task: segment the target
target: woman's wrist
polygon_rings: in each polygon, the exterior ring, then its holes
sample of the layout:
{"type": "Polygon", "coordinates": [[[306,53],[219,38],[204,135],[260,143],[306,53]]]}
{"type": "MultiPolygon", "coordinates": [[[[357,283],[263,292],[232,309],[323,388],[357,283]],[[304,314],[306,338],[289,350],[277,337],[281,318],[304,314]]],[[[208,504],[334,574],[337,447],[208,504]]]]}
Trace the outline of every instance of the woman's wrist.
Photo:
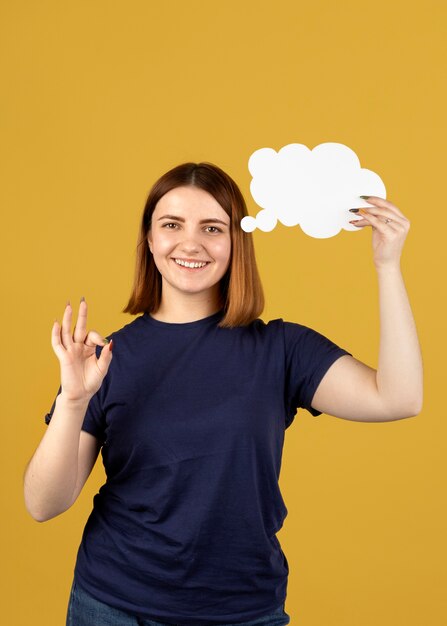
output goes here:
{"type": "Polygon", "coordinates": [[[76,398],[71,398],[62,390],[60,394],[57,397],[56,402],[58,406],[62,406],[66,409],[72,409],[77,410],[87,408],[92,396],[88,396],[76,398]]]}
{"type": "Polygon", "coordinates": [[[380,264],[376,264],[375,267],[378,274],[381,275],[399,274],[401,273],[401,269],[400,262],[392,262],[394,263],[380,264]]]}

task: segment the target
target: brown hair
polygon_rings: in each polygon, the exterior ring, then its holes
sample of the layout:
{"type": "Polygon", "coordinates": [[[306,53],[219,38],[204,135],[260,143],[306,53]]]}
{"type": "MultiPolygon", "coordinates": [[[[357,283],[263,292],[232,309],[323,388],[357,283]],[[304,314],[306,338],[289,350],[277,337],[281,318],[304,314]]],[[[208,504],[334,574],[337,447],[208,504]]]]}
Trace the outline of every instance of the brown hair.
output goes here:
{"type": "Polygon", "coordinates": [[[123,312],[132,314],[156,312],[161,304],[162,277],[156,266],[148,246],[147,236],[151,226],[152,215],[157,203],[164,194],[177,187],[186,186],[193,186],[204,190],[211,194],[230,217],[231,257],[227,271],[220,281],[221,307],[224,311],[219,327],[231,327],[247,325],[259,316],[264,308],[264,299],[263,290],[256,263],[252,234],[243,231],[240,225],[241,219],[248,214],[246,204],[239,188],[232,178],[216,165],[206,162],[197,163],[189,162],[175,167],[164,174],[155,182],[150,191],[145,205],[140,227],[137,247],[134,283],[128,303],[123,312]]]}

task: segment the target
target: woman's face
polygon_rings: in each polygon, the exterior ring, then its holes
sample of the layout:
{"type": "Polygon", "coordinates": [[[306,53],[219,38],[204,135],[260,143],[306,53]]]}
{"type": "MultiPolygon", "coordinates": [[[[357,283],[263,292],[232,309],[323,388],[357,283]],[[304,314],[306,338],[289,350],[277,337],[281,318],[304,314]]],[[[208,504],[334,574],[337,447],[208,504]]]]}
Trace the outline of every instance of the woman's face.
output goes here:
{"type": "Polygon", "coordinates": [[[183,186],[173,189],[165,194],[158,202],[152,215],[151,229],[148,233],[148,242],[156,265],[162,277],[162,294],[167,289],[189,294],[199,294],[215,297],[218,291],[218,283],[224,275],[229,265],[231,251],[230,218],[221,206],[210,193],[196,187],[183,186]]]}

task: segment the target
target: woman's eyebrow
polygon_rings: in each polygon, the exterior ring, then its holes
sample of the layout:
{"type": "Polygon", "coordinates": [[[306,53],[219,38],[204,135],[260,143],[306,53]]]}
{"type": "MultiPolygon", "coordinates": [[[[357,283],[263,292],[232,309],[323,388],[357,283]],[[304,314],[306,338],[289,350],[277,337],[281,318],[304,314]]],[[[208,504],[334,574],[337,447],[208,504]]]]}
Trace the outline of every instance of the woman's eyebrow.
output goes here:
{"type": "MultiPolygon", "coordinates": [[[[199,222],[200,224],[205,223],[219,223],[224,225],[229,226],[229,224],[223,221],[216,218],[207,218],[209,219],[204,219],[199,222]]],[[[159,221],[163,219],[171,219],[176,220],[181,222],[185,222],[185,219],[181,217],[173,215],[165,215],[161,217],[156,221],[159,221]]]]}

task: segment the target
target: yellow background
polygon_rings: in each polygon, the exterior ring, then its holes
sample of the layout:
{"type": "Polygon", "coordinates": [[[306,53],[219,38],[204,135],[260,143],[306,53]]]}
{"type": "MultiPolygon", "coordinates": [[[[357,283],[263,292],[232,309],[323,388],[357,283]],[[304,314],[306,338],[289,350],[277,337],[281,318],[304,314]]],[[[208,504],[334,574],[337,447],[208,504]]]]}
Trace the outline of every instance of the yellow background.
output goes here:
{"type": "MultiPolygon", "coordinates": [[[[54,317],[60,320],[67,298],[76,305],[84,295],[90,307],[89,326],[106,335],[134,319],[121,311],[130,293],[138,225],[148,189],[162,173],[181,162],[207,160],[219,165],[238,181],[253,216],[259,210],[249,194],[248,158],[258,147],[280,148],[293,141],[312,147],[326,141],[342,142],[357,152],[363,166],[381,175],[389,197],[412,222],[401,265],[421,340],[425,369],[425,401],[422,413],[415,418],[373,425],[299,412],[286,436],[280,485],[289,513],[279,538],[291,568],[286,609],[299,626],[441,626],[447,622],[446,569],[445,364],[445,85],[444,80],[446,3],[430,0],[414,4],[403,0],[286,2],[244,1],[39,1],[1,2],[1,117],[2,389],[2,623],[15,626],[63,625],[76,552],[93,497],[104,476],[99,462],[77,503],[63,515],[42,525],[31,520],[23,504],[22,472],[45,430],[44,419],[59,386],[59,366],[49,340],[54,317]]],[[[379,339],[378,296],[369,229],[321,240],[308,237],[299,229],[279,226],[271,233],[254,232],[257,256],[267,298],[263,319],[282,318],[314,327],[373,367],[377,366],[379,339]]]]}

